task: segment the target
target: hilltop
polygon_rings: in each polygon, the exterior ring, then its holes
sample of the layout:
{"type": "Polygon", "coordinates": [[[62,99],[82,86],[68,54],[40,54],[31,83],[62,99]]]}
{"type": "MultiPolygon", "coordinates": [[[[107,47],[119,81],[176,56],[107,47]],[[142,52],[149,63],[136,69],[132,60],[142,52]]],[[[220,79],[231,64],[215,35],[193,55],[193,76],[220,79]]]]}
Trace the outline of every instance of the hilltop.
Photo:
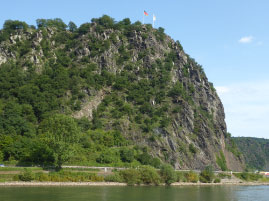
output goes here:
{"type": "Polygon", "coordinates": [[[74,164],[124,166],[151,165],[157,167],[162,163],[169,163],[178,169],[202,169],[210,164],[216,169],[242,170],[244,166],[244,159],[232,142],[226,128],[224,109],[213,85],[209,82],[203,69],[195,60],[185,53],[179,41],[175,41],[166,35],[163,28],[154,29],[150,24],[133,23],[127,18],[119,22],[108,16],[104,15],[78,27],[72,21],[67,25],[60,19],[37,19],[37,28],[20,21],[6,21],[0,34],[0,161],[21,164],[40,164],[44,165],[55,164],[60,167],[62,163],[74,164]]]}

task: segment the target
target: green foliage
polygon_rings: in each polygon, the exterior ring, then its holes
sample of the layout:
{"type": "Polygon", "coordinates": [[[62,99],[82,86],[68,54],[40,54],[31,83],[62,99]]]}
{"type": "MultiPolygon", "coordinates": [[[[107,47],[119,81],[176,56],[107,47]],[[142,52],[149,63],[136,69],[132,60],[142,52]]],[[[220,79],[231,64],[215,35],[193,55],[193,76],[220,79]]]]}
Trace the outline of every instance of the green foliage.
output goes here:
{"type": "Polygon", "coordinates": [[[54,27],[60,30],[64,30],[68,27],[67,26],[62,20],[63,19],[57,18],[53,19],[37,19],[36,22],[38,28],[40,28],[45,27],[43,28],[50,27],[54,27]]]}
{"type": "Polygon", "coordinates": [[[198,153],[197,152],[197,148],[191,143],[190,145],[189,143],[189,151],[194,154],[198,153]]]}
{"type": "Polygon", "coordinates": [[[150,165],[156,168],[159,168],[161,164],[160,160],[158,158],[154,158],[150,155],[148,154],[146,149],[142,151],[144,152],[140,154],[135,158],[142,164],[145,165],[150,165]]]}
{"type": "Polygon", "coordinates": [[[120,176],[124,179],[122,180],[129,185],[140,184],[141,180],[140,182],[141,172],[139,170],[135,169],[131,169],[133,168],[129,169],[123,170],[119,172],[120,176]]]}
{"type": "Polygon", "coordinates": [[[231,174],[221,173],[219,173],[218,176],[221,180],[222,179],[226,178],[231,179],[231,174]]]}
{"type": "Polygon", "coordinates": [[[27,30],[28,26],[25,22],[20,21],[16,20],[6,20],[3,26],[3,30],[8,32],[10,33],[15,30],[24,29],[22,30],[27,30]]]}
{"type": "Polygon", "coordinates": [[[74,22],[70,21],[68,25],[69,30],[72,32],[78,31],[77,30],[77,26],[74,22]]]}
{"type": "Polygon", "coordinates": [[[22,172],[23,173],[18,176],[20,181],[24,181],[28,182],[33,180],[34,178],[33,174],[30,170],[26,169],[22,172]]]}
{"type": "Polygon", "coordinates": [[[83,25],[82,23],[78,30],[78,33],[81,34],[86,34],[89,30],[91,26],[91,24],[89,23],[84,23],[83,25]]]}
{"type": "Polygon", "coordinates": [[[240,156],[244,158],[248,167],[251,169],[258,170],[264,170],[269,160],[269,140],[267,139],[258,138],[242,137],[232,137],[234,138],[229,138],[230,143],[228,145],[228,150],[229,150],[237,156],[240,157],[240,156]]]}
{"type": "Polygon", "coordinates": [[[104,15],[100,18],[94,18],[93,17],[92,22],[96,23],[101,26],[105,28],[113,28],[114,24],[115,24],[115,20],[107,15],[104,15]]]}
{"type": "Polygon", "coordinates": [[[185,177],[188,182],[197,183],[199,179],[199,178],[198,174],[192,171],[188,171],[190,172],[185,173],[185,177]]]}
{"type": "Polygon", "coordinates": [[[119,183],[124,182],[122,176],[118,173],[120,172],[115,172],[114,174],[110,174],[105,177],[104,180],[107,182],[121,182],[119,183]]]}
{"type": "Polygon", "coordinates": [[[108,164],[114,162],[116,162],[118,157],[117,157],[115,152],[110,149],[106,149],[108,150],[104,150],[96,160],[99,163],[104,164],[108,164]]]}
{"type": "Polygon", "coordinates": [[[214,183],[220,183],[221,181],[221,179],[219,178],[215,178],[214,181],[214,183]]]}
{"type": "Polygon", "coordinates": [[[0,151],[0,162],[3,162],[4,158],[4,155],[2,151],[0,151]]]}
{"type": "Polygon", "coordinates": [[[55,164],[57,168],[61,168],[62,164],[69,159],[69,158],[72,154],[73,148],[73,143],[77,143],[79,139],[80,133],[80,131],[74,119],[68,116],[58,114],[45,119],[40,125],[40,132],[42,135],[42,140],[54,151],[55,163],[55,164]]]}
{"type": "Polygon", "coordinates": [[[216,161],[218,165],[221,169],[222,171],[226,171],[227,169],[226,160],[223,152],[221,151],[220,150],[219,154],[216,155],[216,161]]]}
{"type": "Polygon", "coordinates": [[[257,174],[255,173],[244,172],[240,173],[233,173],[233,175],[234,175],[238,178],[245,181],[257,181],[263,177],[263,176],[257,173],[257,174]]]}
{"type": "MultiPolygon", "coordinates": [[[[14,163],[33,165],[56,166],[60,168],[63,163],[76,163],[84,165],[131,166],[150,165],[160,169],[161,163],[160,158],[153,158],[153,152],[134,148],[126,138],[135,139],[141,135],[140,140],[144,138],[148,147],[152,144],[162,143],[163,134],[169,133],[173,127],[172,123],[176,118],[180,120],[188,104],[196,108],[191,98],[196,90],[191,80],[189,71],[190,67],[197,68],[202,72],[202,67],[195,63],[194,59],[188,58],[188,63],[183,69],[184,80],[172,83],[172,71],[177,70],[180,63],[178,51],[183,49],[179,42],[173,43],[166,36],[163,28],[153,29],[151,25],[142,25],[140,21],[133,23],[127,18],[118,22],[106,15],[99,18],[94,18],[91,23],[82,24],[79,28],[71,20],[67,26],[60,18],[50,19],[37,19],[38,31],[23,22],[7,20],[0,34],[0,41],[7,40],[6,50],[17,57],[13,61],[9,60],[0,66],[0,147],[4,160],[14,163]],[[162,42],[168,50],[145,46],[149,40],[162,42]],[[72,117],[83,114],[85,110],[92,111],[92,115],[75,121],[72,117]],[[9,35],[17,33],[23,35],[17,39],[15,44],[8,42],[9,35]],[[38,66],[32,60],[32,49],[37,53],[34,58],[39,60],[38,66]],[[38,36],[42,38],[38,45],[32,40],[38,36]],[[157,53],[164,56],[155,60],[157,53]],[[134,40],[137,36],[141,37],[142,41],[134,40]],[[25,38],[27,29],[27,41],[25,38]]],[[[214,125],[205,120],[212,115],[204,111],[197,109],[194,133],[197,137],[201,130],[201,124],[214,125]]],[[[181,153],[196,153],[195,146],[181,146],[181,153]]],[[[55,180],[62,180],[56,175],[52,175],[55,180]]],[[[52,178],[47,175],[43,175],[44,179],[52,178]]],[[[169,158],[166,152],[165,159],[169,158]]]]}
{"type": "Polygon", "coordinates": [[[158,40],[163,42],[165,38],[164,28],[160,27],[159,27],[156,32],[154,32],[155,35],[157,39],[158,40]]]}
{"type": "Polygon", "coordinates": [[[140,175],[141,181],[142,183],[146,184],[150,184],[159,185],[161,181],[161,177],[160,176],[154,168],[150,166],[143,166],[139,168],[140,175]]]}
{"type": "Polygon", "coordinates": [[[162,165],[160,170],[160,174],[164,182],[168,185],[169,185],[177,180],[177,176],[174,169],[171,165],[165,164],[166,165],[162,165]]]}
{"type": "Polygon", "coordinates": [[[212,166],[207,166],[200,174],[200,179],[199,177],[200,182],[205,183],[211,183],[213,180],[215,176],[213,170],[212,166]]]}
{"type": "Polygon", "coordinates": [[[45,173],[37,173],[34,175],[34,179],[37,181],[41,181],[42,182],[46,181],[59,182],[100,182],[104,181],[104,178],[105,177],[96,175],[96,173],[80,172],[66,171],[60,170],[62,171],[54,172],[50,172],[49,174],[45,173]]]}
{"type": "Polygon", "coordinates": [[[127,162],[129,163],[133,162],[134,158],[134,151],[133,149],[129,149],[124,147],[124,149],[123,147],[120,151],[120,155],[121,159],[123,162],[127,162]]]}

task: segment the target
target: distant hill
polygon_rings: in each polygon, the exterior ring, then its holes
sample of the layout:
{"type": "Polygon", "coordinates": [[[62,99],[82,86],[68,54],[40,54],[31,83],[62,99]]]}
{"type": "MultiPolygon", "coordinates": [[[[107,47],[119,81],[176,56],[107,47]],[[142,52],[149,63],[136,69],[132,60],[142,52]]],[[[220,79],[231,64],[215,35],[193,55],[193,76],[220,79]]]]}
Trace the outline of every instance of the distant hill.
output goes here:
{"type": "Polygon", "coordinates": [[[250,168],[260,170],[265,170],[269,171],[269,139],[258,138],[248,137],[234,137],[232,138],[238,147],[244,158],[247,166],[250,168]]]}
{"type": "Polygon", "coordinates": [[[104,15],[78,27],[72,21],[67,25],[60,19],[37,19],[37,27],[30,26],[24,22],[7,20],[0,33],[0,160],[12,162],[36,164],[48,164],[52,163],[60,165],[64,162],[74,164],[124,166],[151,165],[157,167],[162,163],[169,163],[180,169],[202,169],[210,164],[216,169],[224,169],[243,170],[244,162],[233,147],[228,149],[226,145],[231,143],[227,133],[223,106],[212,83],[209,82],[202,67],[184,51],[179,41],[175,41],[166,34],[163,28],[154,29],[151,24],[133,23],[127,18],[117,22],[111,17],[104,15]]]}

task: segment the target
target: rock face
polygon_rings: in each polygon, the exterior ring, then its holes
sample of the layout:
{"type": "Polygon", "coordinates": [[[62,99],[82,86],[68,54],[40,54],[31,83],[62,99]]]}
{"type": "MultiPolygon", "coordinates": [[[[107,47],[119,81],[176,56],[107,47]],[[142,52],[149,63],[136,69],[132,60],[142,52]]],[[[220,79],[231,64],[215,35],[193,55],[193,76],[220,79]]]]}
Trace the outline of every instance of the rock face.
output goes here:
{"type": "Polygon", "coordinates": [[[25,64],[26,69],[29,62],[36,67],[36,71],[42,73],[43,66],[52,61],[61,62],[61,51],[69,58],[69,64],[62,63],[68,68],[74,63],[82,69],[89,64],[94,64],[98,67],[91,72],[104,76],[104,71],[115,76],[111,89],[105,92],[104,88],[95,89],[95,93],[85,92],[85,88],[80,90],[85,96],[81,99],[82,105],[80,111],[72,111],[72,116],[76,118],[86,117],[93,121],[97,118],[101,121],[104,129],[118,129],[137,146],[146,146],[152,155],[172,164],[178,169],[201,169],[208,165],[213,165],[216,170],[222,168],[218,161],[221,154],[225,156],[223,163],[227,165],[227,169],[240,170],[244,169],[244,161],[240,156],[236,156],[227,149],[226,145],[229,141],[225,121],[224,108],[212,84],[208,80],[201,66],[186,54],[180,44],[164,34],[162,29],[157,30],[148,25],[135,24],[117,28],[103,25],[100,30],[100,24],[91,23],[84,32],[80,30],[75,34],[68,31],[60,31],[55,28],[46,28],[19,33],[10,36],[9,41],[3,41],[0,45],[0,65],[15,60],[25,64]],[[23,53],[13,51],[18,41],[29,44],[30,49],[23,53]],[[123,110],[125,105],[131,108],[129,112],[119,115],[113,113],[116,109],[123,110]],[[106,101],[116,97],[119,103],[110,106],[106,101]],[[130,95],[134,91],[138,90],[137,86],[145,89],[142,94],[130,95]],[[120,81],[137,84],[132,87],[121,86],[120,81]],[[141,103],[137,97],[142,95],[145,100],[141,103]],[[70,44],[66,44],[66,38],[70,39],[70,44]],[[99,115],[92,115],[96,109],[99,115]],[[123,75],[128,77],[127,81],[123,79],[123,75]]]}

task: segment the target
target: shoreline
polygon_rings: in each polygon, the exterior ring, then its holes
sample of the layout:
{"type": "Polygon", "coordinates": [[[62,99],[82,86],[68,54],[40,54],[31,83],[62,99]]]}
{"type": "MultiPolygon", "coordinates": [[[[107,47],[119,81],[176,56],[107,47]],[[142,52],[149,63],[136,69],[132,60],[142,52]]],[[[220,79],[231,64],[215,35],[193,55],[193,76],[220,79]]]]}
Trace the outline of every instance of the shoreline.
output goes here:
{"type": "MultiPolygon", "coordinates": [[[[109,182],[0,182],[0,187],[25,186],[31,187],[32,186],[129,186],[125,183],[109,182]]],[[[234,183],[197,183],[181,182],[177,182],[170,185],[173,186],[219,186],[223,185],[223,186],[227,185],[244,186],[254,186],[269,185],[269,183],[250,182],[234,183]]],[[[152,186],[150,185],[134,185],[137,186],[152,186]]],[[[166,184],[160,184],[160,186],[164,186],[166,184]]]]}

